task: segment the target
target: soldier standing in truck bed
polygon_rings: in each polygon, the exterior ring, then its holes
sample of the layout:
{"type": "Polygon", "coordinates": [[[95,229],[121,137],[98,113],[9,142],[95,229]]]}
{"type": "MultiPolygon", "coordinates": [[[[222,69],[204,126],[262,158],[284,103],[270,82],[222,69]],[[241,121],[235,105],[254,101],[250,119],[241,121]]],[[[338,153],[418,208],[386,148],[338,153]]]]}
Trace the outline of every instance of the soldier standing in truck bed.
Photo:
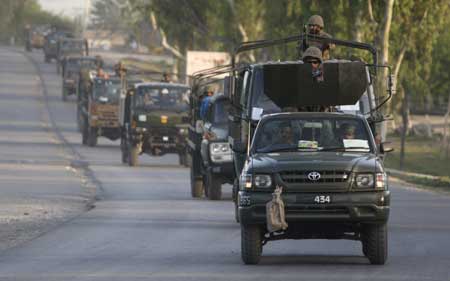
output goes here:
{"type": "MultiPolygon", "coordinates": [[[[331,35],[323,31],[324,27],[324,23],[323,18],[319,15],[314,15],[309,18],[308,23],[308,35],[319,36],[327,38],[332,38],[331,35]]],[[[313,46],[319,48],[322,52],[322,58],[325,60],[329,59],[330,56],[329,51],[332,45],[322,39],[316,38],[309,38],[311,37],[305,39],[302,43],[302,50],[305,51],[309,47],[313,46]]]]}

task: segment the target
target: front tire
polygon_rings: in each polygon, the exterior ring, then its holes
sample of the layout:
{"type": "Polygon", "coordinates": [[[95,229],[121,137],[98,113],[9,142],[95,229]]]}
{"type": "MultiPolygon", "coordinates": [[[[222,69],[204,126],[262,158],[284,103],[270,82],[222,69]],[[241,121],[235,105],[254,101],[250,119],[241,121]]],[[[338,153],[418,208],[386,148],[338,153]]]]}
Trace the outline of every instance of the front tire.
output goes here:
{"type": "Polygon", "coordinates": [[[62,93],[62,101],[65,101],[63,102],[67,101],[68,95],[67,91],[63,86],[62,93]]]}
{"type": "Polygon", "coordinates": [[[209,171],[206,176],[206,180],[207,184],[206,189],[207,187],[207,198],[210,200],[220,200],[221,198],[221,182],[219,178],[216,175],[209,171]]]}
{"type": "Polygon", "coordinates": [[[88,146],[93,147],[97,145],[98,135],[97,137],[97,132],[96,128],[90,127],[88,127],[88,131],[87,142],[88,146]]]}
{"type": "Polygon", "coordinates": [[[362,241],[363,245],[363,252],[369,260],[371,264],[378,265],[382,265],[386,262],[388,254],[388,242],[387,227],[386,222],[382,224],[375,224],[365,225],[364,229],[362,241]]]}
{"type": "Polygon", "coordinates": [[[202,196],[204,187],[203,186],[203,182],[201,178],[199,180],[195,175],[194,171],[194,167],[192,164],[190,167],[190,176],[191,192],[191,196],[194,198],[198,198],[202,196]]]}
{"type": "Polygon", "coordinates": [[[262,252],[262,228],[258,225],[247,225],[241,224],[241,255],[242,259],[245,264],[250,265],[258,264],[260,260],[262,252]]]}
{"type": "Polygon", "coordinates": [[[138,166],[138,158],[139,152],[138,145],[131,145],[128,149],[128,164],[133,167],[138,166]]]}

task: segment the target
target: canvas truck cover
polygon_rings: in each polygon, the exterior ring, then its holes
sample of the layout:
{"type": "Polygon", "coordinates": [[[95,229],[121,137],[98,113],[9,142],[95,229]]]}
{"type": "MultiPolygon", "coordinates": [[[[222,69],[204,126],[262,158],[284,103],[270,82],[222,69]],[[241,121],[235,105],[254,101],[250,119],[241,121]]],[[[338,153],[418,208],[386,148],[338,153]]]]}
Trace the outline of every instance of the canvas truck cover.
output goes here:
{"type": "MultiPolygon", "coordinates": [[[[355,104],[367,89],[368,83],[365,63],[361,62],[339,61],[331,61],[323,63],[323,81],[319,82],[312,77],[312,70],[310,64],[297,63],[267,64],[261,65],[263,75],[264,87],[254,87],[254,91],[262,92],[280,108],[293,106],[297,107],[314,105],[325,106],[351,105],[355,104]]],[[[259,96],[262,93],[254,93],[259,96]]]]}

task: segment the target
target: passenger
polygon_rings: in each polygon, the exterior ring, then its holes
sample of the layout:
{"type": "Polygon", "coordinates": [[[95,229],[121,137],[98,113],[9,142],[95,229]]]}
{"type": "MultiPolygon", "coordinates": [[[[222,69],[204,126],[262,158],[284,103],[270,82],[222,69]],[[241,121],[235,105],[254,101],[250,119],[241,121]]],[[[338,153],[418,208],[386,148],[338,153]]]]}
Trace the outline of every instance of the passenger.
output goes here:
{"type": "Polygon", "coordinates": [[[163,72],[163,77],[161,81],[162,82],[167,83],[171,83],[171,80],[169,74],[167,72],[163,72]]]}
{"type": "Polygon", "coordinates": [[[125,67],[122,62],[123,61],[119,61],[114,67],[115,75],[119,77],[121,77],[125,75],[127,71],[125,67]]]}
{"type": "MultiPolygon", "coordinates": [[[[332,38],[331,35],[323,31],[324,27],[324,23],[323,18],[319,15],[314,15],[309,18],[308,23],[308,35],[314,35],[319,36],[327,38],[332,38]]],[[[312,46],[319,48],[321,50],[323,59],[326,60],[330,59],[329,49],[334,46],[332,45],[322,39],[315,38],[313,39],[309,38],[304,41],[302,45],[303,51],[307,49],[312,46]]]]}
{"type": "Polygon", "coordinates": [[[346,124],[342,124],[340,128],[340,137],[342,140],[347,139],[355,139],[355,134],[356,128],[355,126],[351,124],[345,123],[346,124]]]}
{"type": "Polygon", "coordinates": [[[107,79],[109,78],[109,75],[106,73],[104,71],[101,67],[98,67],[97,70],[97,75],[96,75],[98,78],[107,79]]]}
{"type": "Polygon", "coordinates": [[[203,94],[203,98],[201,100],[201,104],[199,114],[200,112],[200,118],[205,120],[209,102],[214,93],[211,89],[209,89],[203,94]]]}
{"type": "Polygon", "coordinates": [[[277,142],[277,144],[295,145],[294,136],[293,130],[289,123],[281,123],[280,126],[280,137],[277,142]]]}

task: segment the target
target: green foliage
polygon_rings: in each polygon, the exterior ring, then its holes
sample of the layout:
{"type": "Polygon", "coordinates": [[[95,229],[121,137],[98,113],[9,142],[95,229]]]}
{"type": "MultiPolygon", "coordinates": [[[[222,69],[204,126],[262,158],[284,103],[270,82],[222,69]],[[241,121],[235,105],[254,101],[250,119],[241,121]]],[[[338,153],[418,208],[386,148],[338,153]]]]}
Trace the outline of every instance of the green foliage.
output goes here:
{"type": "Polygon", "coordinates": [[[15,37],[18,41],[23,40],[23,32],[26,25],[38,25],[45,24],[54,26],[63,29],[74,29],[74,24],[70,19],[55,15],[41,9],[40,5],[38,4],[37,0],[2,0],[0,11],[0,41],[7,41],[11,37],[15,37]]]}

